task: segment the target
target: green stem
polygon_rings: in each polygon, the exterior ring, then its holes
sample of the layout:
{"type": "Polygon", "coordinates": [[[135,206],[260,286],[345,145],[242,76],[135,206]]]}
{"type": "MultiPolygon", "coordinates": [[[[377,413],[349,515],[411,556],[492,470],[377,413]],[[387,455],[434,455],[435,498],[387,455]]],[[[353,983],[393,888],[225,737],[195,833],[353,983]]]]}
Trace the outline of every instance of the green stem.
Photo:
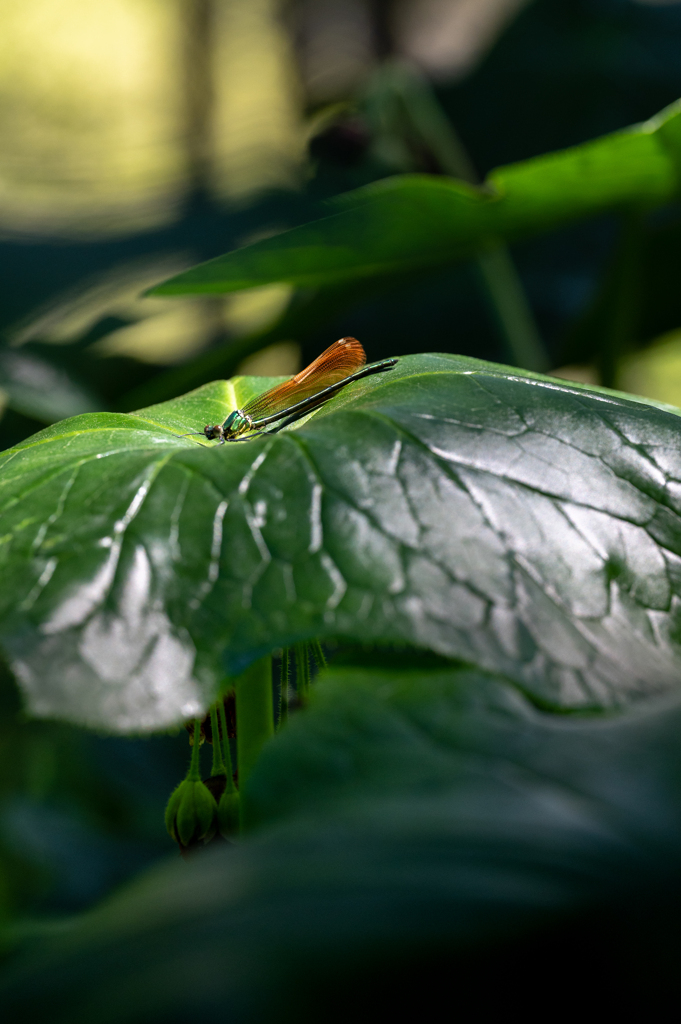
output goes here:
{"type": "MultiPolygon", "coordinates": [[[[476,260],[486,298],[504,341],[508,358],[514,365],[538,372],[546,371],[550,364],[521,281],[506,245],[499,241],[489,251],[479,256],[476,260]]],[[[409,66],[399,62],[385,64],[378,74],[383,77],[382,88],[388,87],[398,96],[409,124],[435,159],[441,171],[449,176],[479,187],[480,181],[468,153],[434,95],[426,80],[409,66]]]]}
{"type": "Polygon", "coordinates": [[[310,681],[309,651],[307,643],[299,643],[295,645],[296,678],[297,690],[299,700],[302,704],[307,697],[310,681]]]}
{"type": "Polygon", "coordinates": [[[234,779],[228,730],[224,702],[224,697],[218,703],[222,736],[223,759],[227,778],[225,792],[230,793],[236,792],[236,788],[234,784],[234,779]]]}
{"type": "Polygon", "coordinates": [[[263,746],[274,733],[271,656],[256,661],[235,683],[237,723],[237,756],[239,783],[239,789],[242,791],[258,759],[263,746]]]}
{"type": "Polygon", "coordinates": [[[605,292],[604,317],[601,333],[601,346],[598,358],[601,385],[616,388],[618,363],[633,347],[640,329],[639,324],[641,308],[641,283],[642,221],[640,213],[632,211],[623,216],[621,229],[614,256],[608,275],[605,292]]]}
{"type": "Polygon", "coordinates": [[[220,736],[216,705],[212,705],[210,709],[210,715],[213,745],[213,754],[211,776],[216,776],[226,774],[221,751],[220,736]]]}
{"type": "Polygon", "coordinates": [[[383,89],[387,85],[399,98],[405,115],[412,128],[434,157],[442,172],[455,178],[474,184],[478,184],[478,177],[472,162],[452,124],[435,97],[426,79],[405,63],[395,61],[385,63],[378,73],[384,77],[383,89]]]}
{"type": "Polygon", "coordinates": [[[194,727],[192,751],[189,769],[186,778],[190,781],[201,781],[200,764],[200,737],[201,719],[195,719],[194,727]]]}
{"type": "Polygon", "coordinates": [[[321,670],[327,667],[327,661],[320,643],[316,640],[311,642],[311,646],[313,654],[317,663],[318,669],[321,670]]]}
{"type": "Polygon", "coordinates": [[[290,648],[286,647],[282,650],[281,667],[280,690],[279,717],[279,727],[288,719],[289,691],[290,669],[290,648]]]}
{"type": "Polygon", "coordinates": [[[544,372],[549,369],[549,361],[540,338],[524,289],[506,246],[500,243],[477,257],[476,262],[491,310],[504,340],[509,360],[516,366],[538,372],[544,372]]]}

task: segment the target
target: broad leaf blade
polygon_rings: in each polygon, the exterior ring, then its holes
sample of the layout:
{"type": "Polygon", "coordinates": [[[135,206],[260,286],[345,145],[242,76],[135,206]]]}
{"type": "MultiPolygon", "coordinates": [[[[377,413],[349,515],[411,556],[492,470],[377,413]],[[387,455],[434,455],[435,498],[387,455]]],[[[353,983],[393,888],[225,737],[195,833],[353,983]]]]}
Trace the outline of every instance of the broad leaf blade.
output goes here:
{"type": "Polygon", "coordinates": [[[94,414],[52,427],[2,456],[0,475],[1,636],[32,711],[119,731],[154,730],[196,713],[213,697],[223,672],[238,673],[257,656],[304,638],[343,636],[364,641],[405,641],[506,674],[551,707],[610,708],[678,685],[681,662],[679,599],[681,592],[681,451],[678,416],[662,407],[454,356],[404,357],[393,371],[355,384],[298,429],[247,443],[210,447],[174,435],[214,422],[270,381],[217,382],[183,398],[133,414],[94,414]]]}
{"type": "Polygon", "coordinates": [[[174,277],[153,289],[150,294],[164,295],[209,292],[227,292],[281,281],[304,289],[365,278],[393,276],[472,257],[491,245],[494,238],[514,239],[621,206],[655,206],[670,200],[678,193],[681,162],[681,110],[677,102],[646,123],[573,148],[498,169],[491,174],[485,186],[478,189],[450,179],[421,175],[402,175],[355,190],[329,203],[326,217],[219,257],[174,277]]]}

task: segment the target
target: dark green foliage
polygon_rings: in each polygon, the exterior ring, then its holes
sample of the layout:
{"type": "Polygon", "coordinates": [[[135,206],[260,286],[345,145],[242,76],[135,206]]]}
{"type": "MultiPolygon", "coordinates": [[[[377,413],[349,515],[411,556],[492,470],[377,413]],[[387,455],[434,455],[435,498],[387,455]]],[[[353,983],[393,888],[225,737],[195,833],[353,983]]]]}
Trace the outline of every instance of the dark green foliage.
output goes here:
{"type": "MultiPolygon", "coordinates": [[[[576,941],[582,957],[599,949],[601,970],[621,972],[614,1001],[657,988],[665,966],[658,941],[679,902],[678,863],[681,855],[679,711],[678,697],[629,716],[591,720],[557,717],[536,711],[514,688],[481,672],[440,668],[430,671],[333,670],[313,689],[309,707],[270,743],[248,785],[251,811],[260,828],[246,844],[209,851],[190,862],[164,865],[119,893],[108,905],[40,940],[30,953],[7,965],[2,1004],[58,1022],[99,1021],[189,1021],[203,1014],[234,1021],[265,1019],[340,1019],[364,994],[400,1014],[411,999],[436,999],[455,986],[458,998],[486,1005],[500,982],[499,1007],[510,997],[504,968],[534,935],[531,973],[551,976],[576,941]]],[[[565,986],[565,1004],[586,998],[593,973],[576,971],[565,986]]],[[[535,1007],[540,992],[526,982],[523,1006],[535,1007]]]]}
{"type": "Polygon", "coordinates": [[[191,292],[227,292],[282,280],[300,287],[317,287],[358,278],[384,278],[469,258],[485,250],[497,238],[514,239],[607,210],[630,205],[644,208],[662,204],[678,196],[681,167],[681,113],[677,103],[645,124],[572,149],[494,171],[480,189],[453,180],[427,176],[394,177],[335,199],[322,219],[198,266],[153,289],[153,294],[185,294],[191,292]]]}

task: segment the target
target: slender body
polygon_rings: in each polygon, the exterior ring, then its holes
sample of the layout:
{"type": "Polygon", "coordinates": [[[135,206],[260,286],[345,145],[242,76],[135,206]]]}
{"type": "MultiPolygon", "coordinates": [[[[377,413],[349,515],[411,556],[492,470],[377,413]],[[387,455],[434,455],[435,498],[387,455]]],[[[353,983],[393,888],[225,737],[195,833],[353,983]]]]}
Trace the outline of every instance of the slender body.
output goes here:
{"type": "Polygon", "coordinates": [[[398,363],[396,357],[368,365],[362,345],[355,338],[347,337],[335,342],[307,367],[289,380],[272,388],[248,402],[243,409],[234,410],[222,424],[206,425],[201,433],[209,440],[218,440],[220,444],[250,439],[264,433],[275,433],[322,405],[350,383],[363,377],[390,370],[398,363]]]}

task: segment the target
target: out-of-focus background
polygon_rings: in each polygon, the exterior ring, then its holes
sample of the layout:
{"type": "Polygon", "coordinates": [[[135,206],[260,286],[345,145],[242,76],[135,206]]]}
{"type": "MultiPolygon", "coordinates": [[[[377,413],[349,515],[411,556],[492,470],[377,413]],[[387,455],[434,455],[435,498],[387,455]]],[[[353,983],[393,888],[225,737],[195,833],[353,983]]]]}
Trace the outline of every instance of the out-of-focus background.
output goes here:
{"type": "MultiPolygon", "coordinates": [[[[133,409],[233,372],[289,374],[343,333],[360,337],[371,359],[415,351],[452,351],[500,361],[509,358],[469,265],[427,275],[380,294],[294,295],[283,285],[222,297],[144,298],[145,288],[194,263],[319,216],[323,199],[405,170],[433,171],[432,157],[390,113],[395,75],[407,76],[449,121],[475,173],[583,141],[645,119],[681,95],[681,1],[672,0],[97,0],[4,0],[0,10],[0,445],[6,448],[56,419],[92,409],[133,409]]],[[[181,736],[140,741],[100,738],[46,722],[17,726],[16,697],[6,679],[0,741],[0,902],[9,910],[70,911],[89,905],[125,876],[171,849],[162,824],[163,802],[185,767],[186,739],[181,736]]],[[[602,359],[603,312],[621,249],[621,226],[615,216],[601,217],[513,247],[512,254],[551,366],[562,374],[681,404],[681,223],[678,210],[667,208],[639,221],[622,302],[627,321],[616,352],[602,359]]]]}

